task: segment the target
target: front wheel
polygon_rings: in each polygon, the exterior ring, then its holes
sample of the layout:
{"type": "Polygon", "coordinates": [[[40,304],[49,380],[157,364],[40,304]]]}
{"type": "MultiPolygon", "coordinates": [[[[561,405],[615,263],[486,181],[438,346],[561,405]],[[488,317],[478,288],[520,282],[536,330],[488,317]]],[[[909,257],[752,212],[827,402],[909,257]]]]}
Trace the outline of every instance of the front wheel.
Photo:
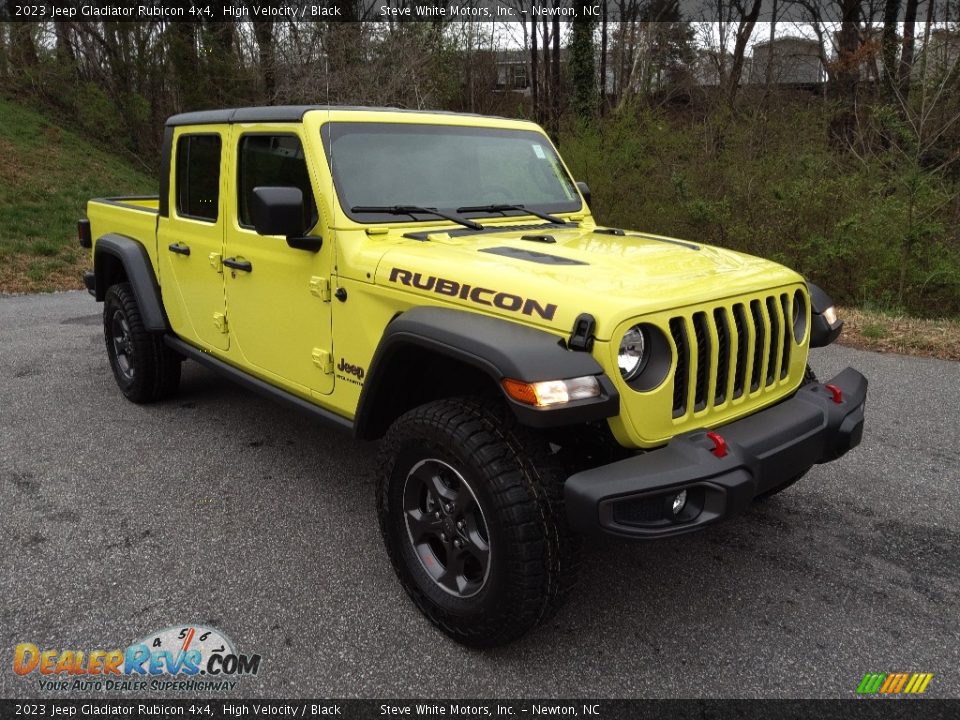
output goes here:
{"type": "Polygon", "coordinates": [[[389,555],[402,586],[425,615],[446,634],[461,643],[474,646],[493,646],[510,642],[549,618],[575,580],[577,544],[567,529],[562,501],[563,470],[544,440],[518,425],[505,407],[481,399],[459,398],[433,402],[408,412],[394,423],[383,443],[377,498],[380,526],[389,555]]]}

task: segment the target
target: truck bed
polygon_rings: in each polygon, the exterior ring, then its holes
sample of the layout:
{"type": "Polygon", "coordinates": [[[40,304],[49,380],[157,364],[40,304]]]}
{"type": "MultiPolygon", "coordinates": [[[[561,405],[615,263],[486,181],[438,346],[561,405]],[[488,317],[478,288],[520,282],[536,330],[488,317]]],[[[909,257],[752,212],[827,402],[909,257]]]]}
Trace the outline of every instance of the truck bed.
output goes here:
{"type": "Polygon", "coordinates": [[[159,196],[124,196],[122,197],[100,198],[89,200],[86,209],[91,228],[91,234],[95,249],[97,240],[106,234],[118,234],[135,240],[144,246],[147,251],[156,272],[156,232],[159,215],[159,196]]]}
{"type": "Polygon", "coordinates": [[[97,198],[90,200],[91,203],[101,203],[155,214],[158,213],[159,201],[159,196],[121,196],[119,197],[97,198]]]}

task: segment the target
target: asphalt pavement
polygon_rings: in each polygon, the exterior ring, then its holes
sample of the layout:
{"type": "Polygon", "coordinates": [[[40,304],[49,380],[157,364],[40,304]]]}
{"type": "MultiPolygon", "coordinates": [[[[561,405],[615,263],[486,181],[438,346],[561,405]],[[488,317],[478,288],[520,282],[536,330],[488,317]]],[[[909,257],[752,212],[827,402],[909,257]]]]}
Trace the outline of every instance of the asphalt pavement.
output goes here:
{"type": "Polygon", "coordinates": [[[161,628],[196,623],[221,629],[242,652],[262,655],[259,675],[244,679],[235,694],[247,697],[851,697],[865,672],[931,672],[928,696],[960,696],[960,363],[873,353],[838,347],[814,351],[811,364],[823,379],[852,364],[871,382],[864,443],[837,463],[815,468],[800,484],[728,523],[691,536],[645,544],[604,543],[587,548],[580,585],[554,621],[512,646],[485,652],[463,649],[433,629],[401,591],[383,550],[376,524],[371,459],[376,448],[237,387],[193,363],[187,363],[179,396],[149,407],[130,404],[117,391],[105,356],[98,305],[84,292],[0,298],[0,697],[58,696],[38,690],[37,673],[22,678],[13,673],[13,649],[19,642],[60,649],[121,648],[161,628]]]}

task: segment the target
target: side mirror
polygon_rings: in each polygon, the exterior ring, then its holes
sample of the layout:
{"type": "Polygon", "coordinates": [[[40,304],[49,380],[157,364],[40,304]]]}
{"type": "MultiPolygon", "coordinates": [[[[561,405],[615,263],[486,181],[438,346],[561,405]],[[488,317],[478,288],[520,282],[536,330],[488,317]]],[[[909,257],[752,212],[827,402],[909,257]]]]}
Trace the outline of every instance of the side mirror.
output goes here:
{"type": "Polygon", "coordinates": [[[577,181],[576,185],[582,196],[589,210],[591,206],[591,192],[589,187],[586,182],[581,181],[577,181]]]}
{"type": "Polygon", "coordinates": [[[303,217],[304,211],[303,195],[301,189],[294,187],[255,187],[252,194],[251,213],[255,228],[258,234],[267,236],[274,235],[284,236],[289,247],[316,252],[322,245],[322,237],[306,237],[303,217]]]}

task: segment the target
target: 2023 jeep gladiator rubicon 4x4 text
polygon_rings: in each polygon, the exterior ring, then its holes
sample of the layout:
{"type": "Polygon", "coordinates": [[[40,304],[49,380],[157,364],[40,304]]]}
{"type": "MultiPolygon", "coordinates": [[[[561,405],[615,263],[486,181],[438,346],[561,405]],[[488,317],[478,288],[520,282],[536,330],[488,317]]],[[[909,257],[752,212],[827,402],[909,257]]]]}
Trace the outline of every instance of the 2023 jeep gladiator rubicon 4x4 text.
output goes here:
{"type": "Polygon", "coordinates": [[[590,213],[588,188],[574,181],[542,129],[529,122],[466,115],[325,107],[266,107],[191,113],[171,117],[165,127],[160,196],[90,200],[80,239],[94,257],[85,284],[103,307],[108,358],[123,395],[138,404],[168,397],[177,390],[182,359],[193,359],[255,389],[350,429],[361,439],[381,439],[377,505],[384,542],[400,581],[419,608],[442,630],[462,643],[491,646],[514,639],[551,615],[575,579],[579,538],[595,534],[648,540],[698,530],[790,485],[816,464],[837,459],[861,440],[867,380],[852,368],[821,385],[807,368],[808,350],[832,342],[842,329],[828,296],[797,273],[768,261],[703,244],[598,226],[590,213]]]}

